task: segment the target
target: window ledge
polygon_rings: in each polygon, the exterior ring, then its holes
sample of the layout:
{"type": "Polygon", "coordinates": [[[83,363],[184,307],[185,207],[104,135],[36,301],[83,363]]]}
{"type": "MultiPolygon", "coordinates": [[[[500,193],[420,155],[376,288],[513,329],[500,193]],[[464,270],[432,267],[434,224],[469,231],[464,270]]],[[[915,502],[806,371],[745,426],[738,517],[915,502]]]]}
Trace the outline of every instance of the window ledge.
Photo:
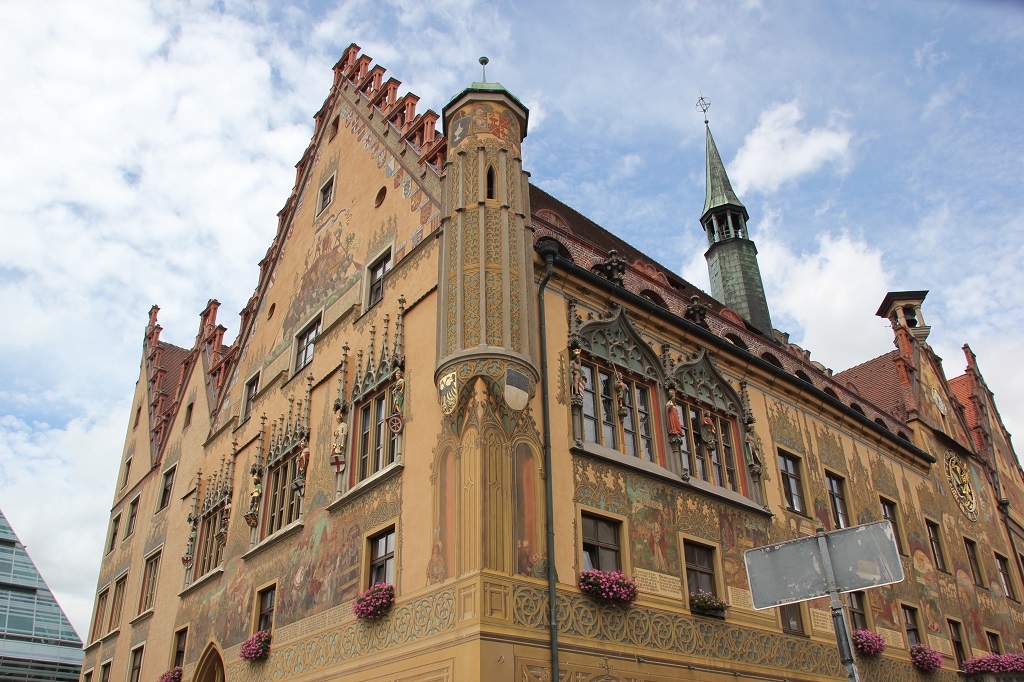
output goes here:
{"type": "Polygon", "coordinates": [[[618,451],[594,443],[584,442],[582,446],[574,446],[569,449],[574,453],[608,461],[634,470],[638,470],[645,474],[671,483],[678,486],[697,490],[707,495],[766,517],[771,517],[772,513],[741,494],[708,483],[692,475],[687,482],[676,474],[656,464],[637,458],[625,455],[618,451]]]}
{"type": "Polygon", "coordinates": [[[106,642],[111,639],[112,639],[118,635],[120,631],[120,627],[117,627],[106,634],[98,641],[102,642],[106,642]]]}
{"type": "Polygon", "coordinates": [[[334,511],[338,509],[347,501],[359,495],[367,489],[374,486],[378,483],[397,474],[404,469],[404,463],[400,460],[396,459],[396,461],[362,481],[343,493],[341,497],[338,498],[327,506],[327,511],[334,511]]]}
{"type": "Polygon", "coordinates": [[[284,527],[266,538],[242,555],[242,560],[246,561],[258,555],[270,547],[299,532],[304,526],[302,518],[284,527]]]}
{"type": "Polygon", "coordinates": [[[93,649],[97,647],[102,641],[101,638],[93,641],[83,648],[83,651],[87,654],[93,649]]]}
{"type": "Polygon", "coordinates": [[[131,620],[129,624],[133,626],[153,616],[154,610],[152,607],[144,611],[131,620]]]}
{"type": "Polygon", "coordinates": [[[224,570],[222,566],[218,566],[205,574],[199,578],[190,585],[186,587],[178,593],[179,598],[183,597],[199,588],[201,586],[212,581],[216,578],[223,576],[224,570]]]}

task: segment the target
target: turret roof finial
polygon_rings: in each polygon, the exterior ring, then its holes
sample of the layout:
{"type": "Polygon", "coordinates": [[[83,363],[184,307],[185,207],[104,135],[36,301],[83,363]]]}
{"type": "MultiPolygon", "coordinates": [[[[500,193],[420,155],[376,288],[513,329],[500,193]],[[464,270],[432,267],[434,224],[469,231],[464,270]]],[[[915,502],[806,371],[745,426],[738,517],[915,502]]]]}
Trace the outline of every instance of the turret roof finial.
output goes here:
{"type": "Polygon", "coordinates": [[[702,93],[700,93],[700,96],[696,104],[696,108],[701,111],[704,115],[704,121],[705,125],[709,125],[708,124],[707,112],[711,105],[711,101],[703,97],[702,93]]]}
{"type": "Polygon", "coordinates": [[[482,67],[483,73],[482,78],[482,82],[486,82],[486,66],[489,62],[489,58],[485,56],[481,56],[478,60],[482,67]]]}

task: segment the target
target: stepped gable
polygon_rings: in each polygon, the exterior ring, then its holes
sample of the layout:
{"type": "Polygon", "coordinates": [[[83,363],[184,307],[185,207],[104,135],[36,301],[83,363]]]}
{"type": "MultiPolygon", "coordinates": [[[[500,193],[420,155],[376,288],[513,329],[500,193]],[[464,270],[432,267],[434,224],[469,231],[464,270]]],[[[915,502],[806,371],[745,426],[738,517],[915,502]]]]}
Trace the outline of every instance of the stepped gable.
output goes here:
{"type": "Polygon", "coordinates": [[[905,422],[907,414],[906,407],[903,401],[898,372],[895,363],[898,354],[895,350],[838,373],[833,378],[842,385],[853,384],[853,392],[885,411],[905,422]]]}
{"type": "Polygon", "coordinates": [[[948,384],[951,392],[963,411],[975,448],[980,452],[984,447],[983,437],[978,428],[983,427],[979,420],[973,397],[975,396],[971,379],[968,375],[964,374],[950,380],[948,384]]]}
{"type": "Polygon", "coordinates": [[[144,345],[144,353],[147,382],[147,391],[152,463],[159,461],[162,450],[167,440],[166,434],[177,412],[180,400],[179,393],[184,384],[185,367],[190,359],[190,351],[159,339],[162,328],[157,322],[158,306],[154,305],[150,310],[144,345]]]}
{"type": "MultiPolygon", "coordinates": [[[[563,243],[568,240],[581,242],[597,251],[596,257],[602,258],[613,250],[632,267],[647,277],[688,300],[694,295],[713,312],[720,313],[724,307],[721,303],[626,242],[535,185],[530,184],[531,210],[535,219],[539,219],[551,227],[563,243]],[[551,214],[561,218],[567,224],[559,225],[551,214]],[[643,267],[644,263],[651,267],[643,267]]],[[[589,269],[590,263],[580,262],[578,253],[572,253],[573,259],[580,265],[589,269]]],[[[543,236],[542,231],[538,231],[538,236],[543,236]]]]}

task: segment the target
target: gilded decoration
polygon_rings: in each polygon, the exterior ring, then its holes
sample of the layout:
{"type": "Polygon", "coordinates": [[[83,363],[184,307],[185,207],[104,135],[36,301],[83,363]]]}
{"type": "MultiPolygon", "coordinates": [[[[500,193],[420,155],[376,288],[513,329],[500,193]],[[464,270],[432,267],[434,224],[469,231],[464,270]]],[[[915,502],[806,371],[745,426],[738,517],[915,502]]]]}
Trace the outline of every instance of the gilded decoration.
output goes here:
{"type": "Polygon", "coordinates": [[[891,469],[884,461],[882,457],[874,457],[869,459],[870,465],[872,483],[875,490],[895,501],[899,498],[899,492],[895,477],[891,469]]]}
{"type": "Polygon", "coordinates": [[[575,484],[574,501],[580,504],[625,516],[629,508],[629,501],[625,491],[625,477],[622,471],[607,465],[579,457],[573,457],[573,464],[575,484]]]}
{"type": "Polygon", "coordinates": [[[616,307],[609,318],[590,321],[582,325],[579,331],[579,340],[581,347],[595,356],[603,358],[609,362],[620,366],[659,383],[663,383],[663,374],[660,360],[648,344],[636,330],[622,307],[616,307]]]}
{"type": "Polygon", "coordinates": [[[457,232],[449,229],[446,236],[452,241],[448,245],[448,275],[446,279],[448,292],[447,333],[447,345],[449,353],[455,352],[458,348],[459,297],[458,266],[459,238],[457,232]]]}
{"type": "Polygon", "coordinates": [[[368,622],[351,619],[347,622],[316,634],[283,644],[275,642],[266,661],[256,667],[239,658],[227,667],[227,679],[249,682],[261,682],[267,679],[280,679],[309,674],[325,668],[353,661],[363,656],[385,651],[453,628],[456,624],[455,593],[454,588],[449,587],[405,603],[397,602],[388,615],[378,621],[368,622]]]}
{"type": "Polygon", "coordinates": [[[946,450],[944,456],[944,470],[948,486],[959,508],[968,519],[973,522],[978,520],[978,499],[973,482],[969,465],[965,464],[957,455],[950,450],[946,450]]]}
{"type": "Polygon", "coordinates": [[[677,390],[703,404],[730,415],[738,417],[743,414],[741,398],[717,370],[708,355],[706,350],[702,348],[693,360],[679,365],[675,368],[673,375],[677,390]]]}
{"type": "Polygon", "coordinates": [[[848,473],[846,456],[845,456],[840,438],[826,427],[819,429],[817,424],[813,424],[813,429],[815,433],[820,461],[826,466],[841,473],[848,473]]]}
{"type": "Polygon", "coordinates": [[[479,289],[480,285],[478,272],[465,272],[464,277],[464,305],[463,330],[464,338],[463,347],[470,347],[478,345],[480,341],[480,308],[479,289]]]}
{"type": "MultiPolygon", "coordinates": [[[[597,603],[586,596],[560,592],[557,597],[557,615],[560,636],[578,637],[591,642],[598,641],[725,662],[729,661],[803,674],[833,677],[841,677],[842,670],[835,645],[767,631],[635,605],[627,610],[597,603]]],[[[547,590],[532,585],[518,584],[513,591],[513,616],[515,625],[536,629],[548,628],[547,590]]]]}
{"type": "Polygon", "coordinates": [[[487,344],[491,346],[501,346],[503,339],[503,304],[502,277],[500,272],[488,271],[485,274],[486,301],[487,311],[486,336],[487,344]]]}
{"type": "Polygon", "coordinates": [[[794,452],[801,454],[806,454],[803,436],[796,420],[789,409],[783,404],[769,400],[768,411],[770,432],[775,443],[794,452]]]}

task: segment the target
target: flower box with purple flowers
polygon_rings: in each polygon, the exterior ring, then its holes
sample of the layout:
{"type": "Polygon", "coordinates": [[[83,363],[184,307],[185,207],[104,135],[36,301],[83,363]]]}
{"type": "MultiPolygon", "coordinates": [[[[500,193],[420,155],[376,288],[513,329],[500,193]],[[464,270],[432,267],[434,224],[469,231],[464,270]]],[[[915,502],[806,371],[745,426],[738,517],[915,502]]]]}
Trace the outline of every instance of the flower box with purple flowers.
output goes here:
{"type": "Polygon", "coordinates": [[[180,666],[176,666],[165,672],[159,677],[157,682],[182,682],[182,669],[180,666]]]}
{"type": "Polygon", "coordinates": [[[871,631],[858,629],[853,631],[852,636],[853,645],[857,652],[864,656],[870,657],[879,655],[884,652],[886,645],[884,638],[880,635],[871,631]]]}
{"type": "Polygon", "coordinates": [[[240,658],[250,661],[259,661],[264,659],[269,655],[271,638],[271,632],[267,630],[259,630],[243,642],[239,654],[240,658]]]}
{"type": "Polygon", "coordinates": [[[710,592],[699,589],[695,592],[692,592],[689,597],[689,606],[692,611],[696,611],[700,613],[724,617],[724,611],[731,607],[725,600],[710,592]]]}
{"type": "Polygon", "coordinates": [[[965,660],[961,667],[964,672],[968,674],[995,673],[1024,673],[1024,654],[1012,654],[994,655],[990,654],[965,660]]]}
{"type": "Polygon", "coordinates": [[[934,672],[942,667],[942,654],[936,650],[921,644],[917,644],[910,647],[910,655],[912,663],[915,667],[923,672],[928,673],[934,672]]]}
{"type": "Polygon", "coordinates": [[[579,587],[582,592],[605,602],[617,605],[626,606],[631,604],[637,599],[639,590],[635,581],[620,572],[595,570],[582,570],[579,580],[579,587]]]}
{"type": "Polygon", "coordinates": [[[379,619],[385,615],[394,603],[395,597],[394,586],[388,583],[377,583],[356,597],[353,607],[353,613],[360,619],[373,621],[379,619]]]}

